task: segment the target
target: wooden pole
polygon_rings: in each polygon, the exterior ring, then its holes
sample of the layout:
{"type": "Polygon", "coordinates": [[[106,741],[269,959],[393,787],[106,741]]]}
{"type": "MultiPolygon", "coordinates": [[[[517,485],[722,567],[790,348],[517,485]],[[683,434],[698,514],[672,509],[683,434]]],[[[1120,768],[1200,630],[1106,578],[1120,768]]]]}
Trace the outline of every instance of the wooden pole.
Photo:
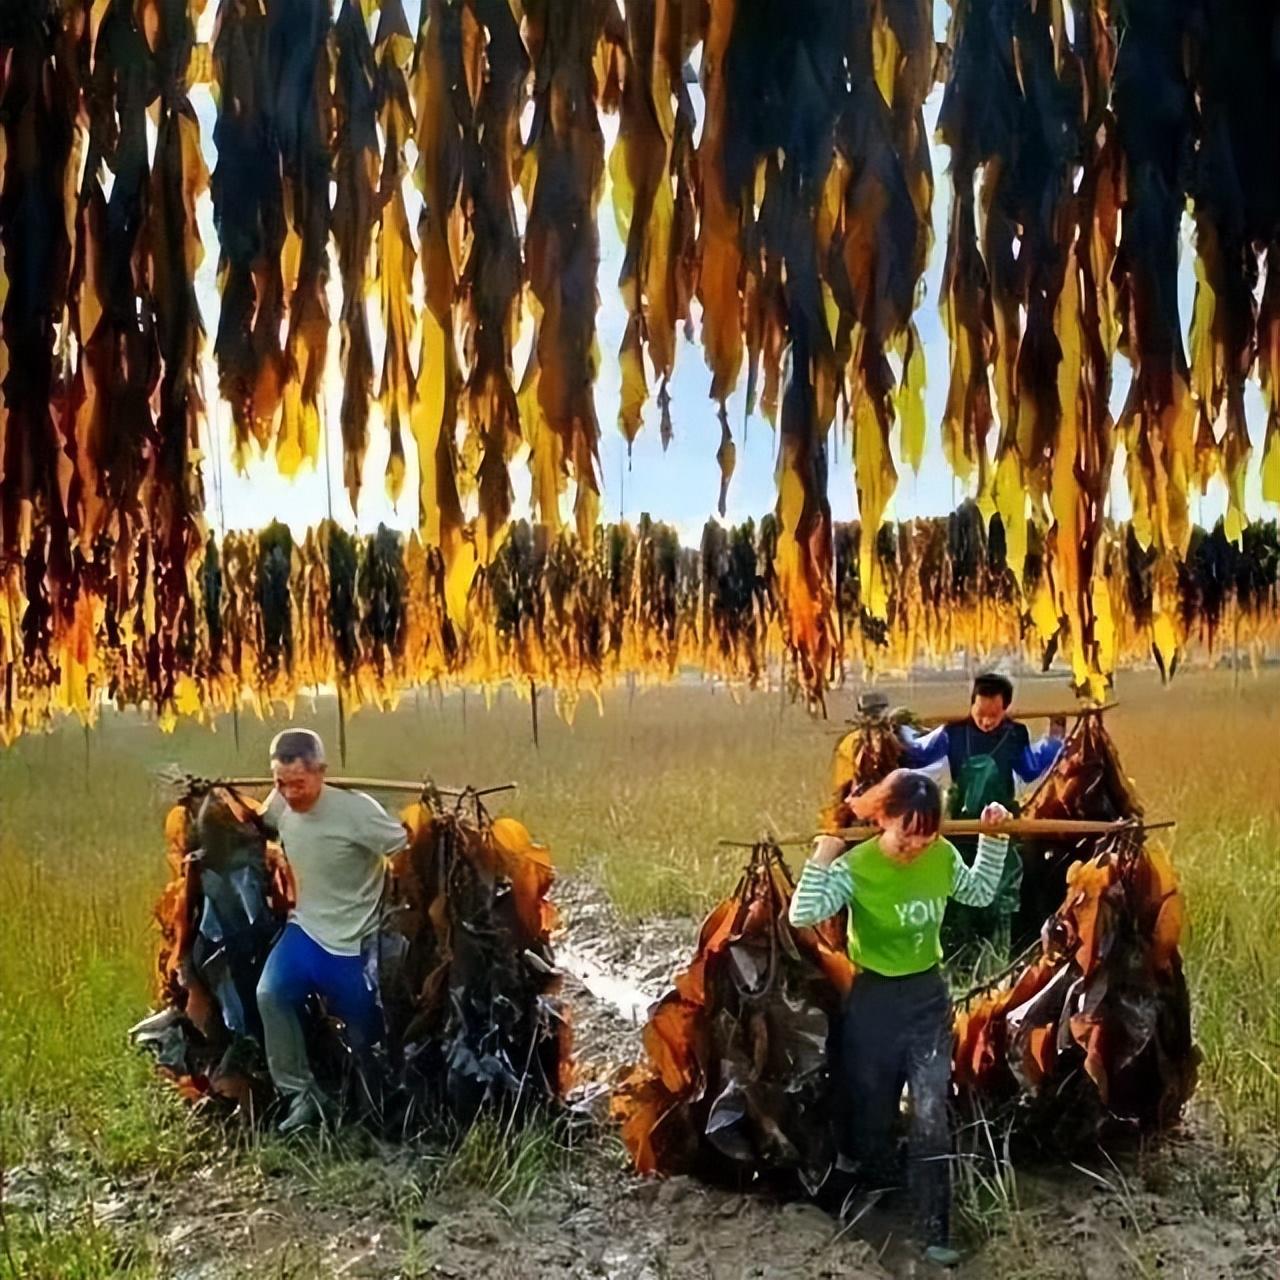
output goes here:
{"type": "MultiPolygon", "coordinates": [[[[977,819],[949,819],[942,822],[939,833],[944,836],[959,836],[996,835],[1053,838],[1063,838],[1099,836],[1127,831],[1141,831],[1167,829],[1176,825],[1172,820],[1145,822],[1138,820],[1103,821],[1087,820],[1016,818],[999,824],[985,824],[977,819]]],[[[808,844],[819,834],[830,834],[849,843],[864,840],[880,833],[881,827],[867,823],[830,832],[776,838],[764,837],[759,841],[719,840],[720,845],[735,847],[754,847],[755,843],[770,842],[781,845],[808,844]]]]}
{"type": "Polygon", "coordinates": [[[531,707],[532,728],[533,742],[536,750],[540,749],[539,736],[538,707],[538,688],[535,680],[530,679],[531,707]]]}
{"type": "MultiPolygon", "coordinates": [[[[421,781],[350,777],[326,778],[327,784],[342,789],[348,789],[420,794],[428,789],[428,783],[421,781]]],[[[442,795],[455,797],[468,794],[483,796],[515,790],[519,787],[516,781],[484,788],[470,789],[439,787],[432,788],[442,795]]],[[[244,788],[269,787],[275,785],[272,777],[252,776],[245,777],[213,779],[213,785],[244,788]]]]}
{"type": "MultiPolygon", "coordinates": [[[[1012,719],[1020,721],[1046,719],[1068,719],[1103,714],[1118,707],[1118,700],[1097,706],[1077,706],[1069,708],[1049,708],[1015,711],[1010,713],[1012,719]]],[[[931,728],[967,719],[969,714],[968,709],[959,714],[935,714],[913,717],[912,723],[920,727],[931,728]]],[[[848,719],[844,725],[835,731],[842,735],[847,734],[856,722],[848,719]]]]}

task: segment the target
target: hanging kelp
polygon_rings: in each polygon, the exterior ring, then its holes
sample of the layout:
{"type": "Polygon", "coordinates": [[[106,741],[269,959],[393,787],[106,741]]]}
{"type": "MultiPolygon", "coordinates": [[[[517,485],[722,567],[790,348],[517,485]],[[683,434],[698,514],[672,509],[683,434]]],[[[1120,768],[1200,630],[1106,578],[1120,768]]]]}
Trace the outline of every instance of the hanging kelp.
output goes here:
{"type": "Polygon", "coordinates": [[[3,297],[0,308],[5,364],[0,413],[0,556],[13,567],[30,549],[37,526],[48,521],[53,533],[48,568],[57,583],[67,581],[70,570],[61,470],[67,465],[54,415],[62,402],[62,360],[57,327],[63,324],[71,257],[71,230],[81,157],[73,149],[78,95],[75,16],[35,0],[5,4],[0,22],[0,127],[3,131],[2,178],[0,182],[0,249],[3,253],[3,297]]]}
{"type": "MultiPolygon", "coordinates": [[[[831,528],[827,484],[827,434],[834,420],[837,383],[834,348],[822,295],[817,218],[832,163],[831,141],[842,83],[845,22],[838,7],[821,0],[796,8],[780,2],[737,10],[724,56],[727,127],[720,156],[727,190],[734,193],[742,208],[749,406],[761,366],[764,378],[763,409],[771,418],[786,354],[786,375],[779,434],[777,567],[786,639],[808,694],[819,701],[831,658],[831,528]]],[[[727,422],[722,422],[722,480],[731,472],[727,422]]]]}
{"type": "Polygon", "coordinates": [[[535,479],[541,495],[550,496],[545,456],[551,442],[540,437],[543,430],[554,432],[558,471],[576,481],[575,515],[579,538],[588,543],[599,514],[598,427],[593,393],[600,359],[596,342],[597,276],[600,256],[596,212],[603,185],[604,151],[598,108],[613,109],[619,96],[615,46],[621,32],[605,28],[617,22],[617,9],[607,0],[587,0],[567,6],[550,0],[530,0],[525,9],[524,31],[534,75],[533,111],[522,181],[528,206],[525,251],[536,324],[532,359],[536,359],[536,398],[540,419],[533,447],[542,449],[544,460],[535,460],[535,479]]]}
{"type": "Polygon", "coordinates": [[[408,78],[414,45],[400,0],[382,0],[373,46],[375,108],[384,146],[377,199],[381,212],[376,241],[376,266],[384,347],[378,395],[390,441],[385,477],[386,489],[393,503],[399,501],[406,471],[402,430],[410,424],[411,397],[414,385],[409,350],[413,328],[412,285],[414,251],[403,187],[408,174],[405,145],[413,136],[414,122],[408,78]]]}
{"type": "Polygon", "coordinates": [[[513,379],[512,349],[519,326],[523,268],[512,190],[519,168],[520,135],[519,118],[529,63],[517,20],[506,0],[474,0],[461,16],[463,74],[453,91],[463,125],[462,166],[463,203],[467,210],[468,248],[459,284],[467,377],[464,390],[465,417],[468,425],[468,458],[477,458],[480,518],[476,529],[480,562],[488,564],[505,530],[514,500],[508,466],[521,440],[520,414],[513,379]]]}
{"type": "Polygon", "coordinates": [[[332,214],[330,205],[331,139],[333,103],[330,51],[330,5],[312,0],[275,0],[268,6],[266,40],[271,125],[274,137],[274,162],[279,166],[285,235],[281,250],[281,283],[288,314],[288,329],[283,355],[284,380],[275,460],[282,475],[293,475],[303,461],[316,462],[321,438],[320,399],[327,355],[330,323],[325,290],[328,272],[328,245],[332,214]]]}
{"type": "MultiPolygon", "coordinates": [[[[837,366],[843,373],[846,418],[852,432],[855,486],[862,528],[877,532],[898,481],[889,439],[897,404],[902,416],[902,458],[918,469],[924,450],[924,352],[911,320],[928,256],[933,185],[922,107],[932,82],[935,53],[929,5],[918,0],[900,0],[890,4],[855,6],[847,34],[848,85],[835,131],[836,157],[817,218],[823,278],[840,313],[835,338],[837,366]],[[888,357],[892,351],[901,361],[901,380],[896,378],[888,357]]],[[[872,617],[885,618],[888,597],[868,546],[860,567],[864,604],[872,617]]]]}
{"type": "Polygon", "coordinates": [[[726,402],[735,389],[741,371],[744,345],[744,312],[742,296],[742,251],[740,233],[742,191],[729,184],[726,149],[730,135],[728,66],[726,61],[738,0],[710,0],[701,67],[705,114],[702,136],[697,149],[697,169],[700,191],[697,291],[702,310],[701,342],[712,377],[709,396],[720,404],[722,443],[729,437],[726,402]]]}
{"type": "Polygon", "coordinates": [[[456,437],[461,380],[454,329],[454,307],[458,290],[463,216],[459,204],[461,177],[461,124],[454,108],[454,87],[462,70],[456,66],[456,51],[460,45],[460,9],[446,0],[427,0],[415,50],[413,80],[418,158],[415,177],[424,199],[418,229],[425,298],[417,378],[411,419],[419,464],[419,527],[426,544],[440,547],[446,570],[446,592],[450,617],[460,627],[466,615],[466,600],[476,565],[474,541],[464,542],[464,521],[459,493],[456,437]]]}
{"type": "Polygon", "coordinates": [[[334,195],[332,225],[342,286],[340,357],[343,385],[340,419],[344,464],[344,481],[353,510],[358,506],[368,435],[369,412],[373,397],[373,358],[365,299],[367,274],[374,223],[378,169],[373,52],[358,0],[343,0],[333,31],[335,51],[334,103],[334,195]]]}
{"type": "MultiPolygon", "coordinates": [[[[1280,102],[1276,101],[1280,54],[1277,44],[1277,16],[1270,4],[1209,5],[1207,19],[1198,28],[1193,78],[1196,86],[1200,136],[1191,188],[1196,216],[1197,284],[1191,331],[1191,384],[1198,401],[1197,466],[1202,482],[1213,470],[1221,470],[1228,486],[1227,536],[1238,541],[1245,522],[1245,474],[1251,452],[1244,409],[1245,380],[1260,355],[1265,378],[1271,373],[1269,353],[1258,348],[1258,337],[1265,343],[1270,320],[1258,331],[1255,296],[1260,280],[1259,251],[1273,242],[1280,227],[1280,179],[1265,157],[1280,147],[1280,102]]],[[[1268,285],[1272,265],[1268,254],[1268,285]]]]}
{"type": "MultiPolygon", "coordinates": [[[[195,37],[187,0],[157,0],[152,44],[158,87],[158,120],[145,230],[146,269],[161,367],[155,425],[154,477],[148,493],[148,519],[155,577],[156,642],[160,669],[174,672],[175,698],[180,681],[192,678],[199,626],[191,579],[202,542],[204,495],[198,464],[199,424],[203,410],[198,367],[205,335],[193,282],[203,256],[197,225],[196,203],[208,189],[209,177],[200,149],[198,125],[187,94],[187,70],[195,37]]],[[[195,696],[189,684],[181,683],[188,697],[195,696]]]]}
{"type": "Polygon", "coordinates": [[[1188,493],[1192,477],[1194,419],[1177,297],[1177,276],[1181,220],[1194,135],[1195,109],[1185,53],[1192,8],[1191,0],[1133,0],[1117,13],[1113,107],[1122,167],[1121,234],[1113,275],[1120,323],[1119,349],[1132,366],[1132,383],[1119,424],[1128,454],[1127,468],[1135,530],[1142,545],[1181,553],[1189,536],[1188,493]]]}
{"type": "Polygon", "coordinates": [[[687,84],[688,57],[701,37],[699,6],[688,0],[639,0],[625,7],[627,63],[623,79],[618,139],[609,161],[614,208],[625,251],[619,286],[628,319],[619,354],[622,390],[619,424],[630,446],[639,431],[648,391],[645,361],[646,354],[660,382],[657,396],[664,448],[672,435],[668,385],[674,366],[677,323],[687,323],[695,273],[695,202],[694,111],[687,84]]]}
{"type": "Polygon", "coordinates": [[[85,66],[92,69],[83,87],[88,123],[83,184],[79,192],[71,328],[79,348],[72,402],[75,416],[73,446],[77,477],[69,496],[83,551],[89,551],[109,526],[117,541],[131,548],[142,531],[143,514],[140,508],[154,445],[151,399],[160,372],[142,238],[148,195],[147,108],[151,93],[150,53],[129,4],[112,2],[86,31],[85,66]]]}
{"type": "Polygon", "coordinates": [[[221,302],[215,348],[221,397],[230,404],[238,464],[244,466],[251,437],[264,449],[275,432],[285,379],[285,357],[280,343],[286,304],[281,259],[287,234],[279,160],[271,141],[273,87],[268,79],[268,17],[254,0],[220,0],[212,54],[219,102],[214,139],[218,159],[212,175],[212,197],[220,250],[219,275],[221,302]]]}

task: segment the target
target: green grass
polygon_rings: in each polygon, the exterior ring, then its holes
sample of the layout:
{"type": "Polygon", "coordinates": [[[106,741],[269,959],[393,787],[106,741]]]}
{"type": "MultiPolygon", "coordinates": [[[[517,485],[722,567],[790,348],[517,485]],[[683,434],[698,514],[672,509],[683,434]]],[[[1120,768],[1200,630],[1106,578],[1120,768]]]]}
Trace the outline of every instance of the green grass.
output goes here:
{"type": "MultiPolygon", "coordinates": [[[[153,935],[149,913],[165,877],[161,821],[166,803],[149,770],[171,760],[199,773],[262,773],[273,725],[242,717],[238,750],[229,720],[210,731],[190,724],[167,738],[136,716],[111,715],[87,739],[77,724],[18,742],[0,760],[0,1165],[71,1160],[95,1173],[181,1169],[212,1140],[126,1044],[126,1029],[148,1009],[153,935]]],[[[734,699],[699,688],[666,688],[608,697],[604,717],[583,703],[571,728],[543,707],[540,751],[532,748],[528,704],[506,693],[487,709],[481,696],[408,699],[395,714],[360,713],[349,724],[349,772],[390,777],[430,773],[442,784],[518,781],[521,791],[501,803],[551,846],[559,865],[596,874],[624,914],[698,913],[731,888],[745,855],[716,845],[718,837],[751,838],[767,825],[779,831],[807,831],[826,789],[832,732],[771,694],[734,699]]],[[[1187,676],[1166,692],[1147,676],[1122,677],[1111,724],[1128,768],[1154,814],[1179,818],[1173,853],[1188,895],[1191,924],[1183,946],[1203,1063],[1198,1103],[1227,1138],[1226,1157],[1251,1170],[1260,1196],[1274,1194],[1280,1097],[1280,816],[1274,797],[1280,716],[1280,673],[1244,679],[1237,693],[1225,672],[1187,676]]],[[[470,1180],[498,1198],[517,1196],[526,1169],[558,1157],[553,1150],[509,1150],[481,1135],[455,1155],[447,1176],[470,1180]]],[[[958,685],[923,684],[890,692],[923,712],[964,705],[958,685]]],[[[298,713],[337,745],[334,706],[298,713]]],[[[1028,704],[1062,700],[1057,682],[1024,693],[1028,704]]],[[[109,1238],[89,1230],[76,1248],[110,1249],[109,1238]]],[[[833,720],[847,714],[852,694],[832,699],[833,720]]],[[[96,1275],[89,1253],[65,1274],[96,1275]]]]}

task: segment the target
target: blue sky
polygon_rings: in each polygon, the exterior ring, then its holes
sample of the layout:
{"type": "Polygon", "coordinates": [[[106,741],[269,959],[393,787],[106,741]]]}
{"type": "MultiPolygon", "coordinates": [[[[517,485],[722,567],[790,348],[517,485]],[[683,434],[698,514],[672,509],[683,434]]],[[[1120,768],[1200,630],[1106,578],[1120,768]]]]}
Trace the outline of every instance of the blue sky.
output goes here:
{"type": "MultiPolygon", "coordinates": [[[[707,396],[710,379],[699,345],[681,340],[671,390],[675,439],[664,454],[652,397],[630,463],[617,423],[620,383],[616,356],[627,317],[615,287],[624,257],[607,185],[599,213],[602,254],[598,334],[602,365],[597,391],[604,517],[634,521],[644,512],[677,526],[686,542],[697,543],[703,523],[715,513],[720,478],[715,456],[720,437],[715,405],[707,396]]],[[[216,250],[211,204],[206,196],[199,211],[206,256],[196,283],[209,339],[203,368],[210,419],[205,441],[205,485],[213,528],[257,528],[275,515],[299,531],[328,514],[330,489],[336,519],[367,532],[384,522],[406,530],[416,523],[416,462],[411,439],[405,440],[409,472],[398,508],[393,508],[381,485],[389,441],[375,406],[360,512],[353,512],[341,484],[342,466],[337,415],[341,392],[335,330],[326,400],[329,458],[318,466],[289,481],[278,475],[271,457],[253,460],[246,475],[237,474],[230,461],[230,412],[217,398],[211,346],[217,323],[216,250]]],[[[935,176],[934,243],[916,321],[926,352],[928,447],[919,475],[899,464],[900,485],[889,515],[898,518],[946,513],[964,496],[942,457],[939,428],[948,380],[948,349],[937,306],[950,196],[947,149],[934,142],[932,150],[935,176]]],[[[763,417],[745,418],[744,377],[728,408],[737,447],[737,468],[729,491],[727,521],[761,516],[774,505],[775,434],[763,417]]],[[[831,437],[830,497],[834,518],[847,519],[856,514],[849,443],[838,427],[831,437]]],[[[1255,451],[1248,486],[1249,513],[1264,515],[1258,474],[1265,417],[1259,388],[1251,383],[1245,404],[1255,451]]],[[[215,107],[207,86],[192,91],[209,169],[217,162],[211,139],[215,107]]],[[[1179,289],[1184,324],[1189,324],[1195,280],[1188,219],[1179,289]]],[[[1193,505],[1193,515],[1209,524],[1225,511],[1225,486],[1216,481],[1208,494],[1193,505]]],[[[527,466],[520,458],[512,465],[517,517],[530,515],[527,466]]],[[[1112,514],[1123,519],[1129,510],[1119,457],[1112,492],[1112,514]]],[[[1119,412],[1128,384],[1127,364],[1118,358],[1112,398],[1113,412],[1119,412]]],[[[938,86],[925,107],[931,135],[942,97],[938,86]]],[[[515,357],[518,378],[531,334],[527,324],[515,357]]],[[[199,35],[208,39],[215,5],[208,4],[199,35]]],[[[603,121],[607,145],[612,145],[617,120],[603,121]]],[[[330,313],[337,316],[339,303],[334,269],[330,313]]],[[[937,5],[939,36],[945,35],[946,6],[937,5]]],[[[410,223],[417,226],[417,194],[411,193],[410,223]]],[[[410,24],[417,24],[417,4],[406,3],[410,24]]],[[[702,103],[695,89],[700,124],[702,103]]]]}

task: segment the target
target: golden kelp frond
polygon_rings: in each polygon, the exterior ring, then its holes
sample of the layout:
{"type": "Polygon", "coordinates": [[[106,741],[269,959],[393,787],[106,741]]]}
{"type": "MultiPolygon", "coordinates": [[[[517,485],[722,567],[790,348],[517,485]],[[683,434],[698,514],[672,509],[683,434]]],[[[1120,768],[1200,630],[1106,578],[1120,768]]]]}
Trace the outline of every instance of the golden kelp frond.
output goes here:
{"type": "Polygon", "coordinates": [[[641,0],[625,8],[627,61],[622,87],[618,138],[609,161],[614,207],[625,252],[619,287],[629,317],[619,353],[623,390],[618,423],[630,445],[638,433],[648,392],[645,364],[646,353],[659,381],[658,401],[662,412],[664,446],[671,436],[668,383],[674,368],[677,323],[688,321],[696,215],[694,200],[694,114],[685,79],[688,55],[702,38],[700,5],[690,0],[641,0]]]}
{"type": "Polygon", "coordinates": [[[1121,236],[1114,271],[1120,327],[1119,350],[1129,359],[1133,372],[1131,387],[1119,424],[1126,446],[1134,525],[1140,545],[1182,553],[1190,533],[1189,488],[1192,481],[1194,414],[1177,301],[1177,270],[1181,214],[1184,206],[1183,175],[1193,146],[1194,102],[1184,54],[1193,5],[1187,0],[1135,0],[1118,13],[1113,109],[1123,172],[1121,236]],[[1161,103],[1158,120],[1151,120],[1151,103],[1161,103]]]}
{"type": "Polygon", "coordinates": [[[48,520],[54,533],[47,562],[56,586],[69,576],[67,522],[61,475],[67,465],[62,442],[70,434],[55,326],[63,320],[71,268],[78,165],[76,126],[79,86],[75,78],[82,15],[27,0],[6,7],[0,21],[0,126],[3,138],[3,177],[0,189],[0,244],[4,257],[5,289],[0,311],[6,357],[3,391],[5,408],[0,469],[0,554],[12,567],[29,556],[39,524],[48,520]]]}
{"type": "Polygon", "coordinates": [[[409,349],[413,329],[412,284],[414,252],[403,188],[408,173],[404,147],[413,135],[414,121],[408,79],[414,45],[400,0],[382,0],[374,42],[374,104],[384,144],[377,198],[381,213],[376,239],[377,272],[384,342],[382,370],[378,391],[390,442],[385,478],[386,490],[393,503],[398,501],[405,477],[403,429],[410,425],[410,409],[414,378],[409,349]]]}
{"type": "Polygon", "coordinates": [[[463,222],[459,204],[461,181],[461,124],[453,105],[453,69],[449,60],[450,43],[458,40],[459,10],[444,0],[427,0],[415,49],[413,73],[417,160],[415,179],[424,197],[418,230],[425,299],[412,422],[419,463],[419,527],[424,541],[440,548],[450,583],[450,613],[455,625],[461,625],[475,564],[474,540],[467,544],[458,486],[456,437],[461,381],[454,330],[454,306],[457,297],[463,222]]]}
{"type": "Polygon", "coordinates": [[[701,339],[706,361],[712,374],[710,397],[720,403],[722,415],[727,399],[735,390],[742,366],[744,342],[744,314],[742,294],[742,250],[739,237],[741,191],[730,184],[726,166],[726,147],[730,137],[728,51],[738,0],[708,0],[708,20],[701,64],[701,75],[706,115],[696,157],[701,200],[698,233],[698,297],[702,307],[701,339]]]}
{"type": "Polygon", "coordinates": [[[489,564],[505,530],[513,499],[508,465],[521,440],[520,414],[514,381],[512,349],[519,324],[524,271],[513,197],[520,145],[519,116],[530,66],[515,16],[505,0],[474,0],[473,9],[464,9],[461,21],[463,76],[454,95],[463,124],[462,200],[468,210],[468,249],[460,281],[465,360],[468,367],[465,394],[470,456],[479,457],[480,519],[476,530],[480,562],[489,564]]]}
{"type": "Polygon", "coordinates": [[[531,0],[525,7],[525,34],[534,77],[534,113],[528,141],[526,259],[530,287],[536,304],[537,401],[543,424],[558,438],[558,466],[576,482],[575,516],[579,539],[589,542],[599,515],[598,428],[593,389],[600,358],[596,341],[597,278],[600,253],[596,214],[604,177],[604,143],[597,108],[617,90],[611,58],[598,58],[614,6],[606,0],[587,0],[567,6],[548,0],[531,0]]]}
{"type": "Polygon", "coordinates": [[[218,157],[212,176],[212,196],[220,249],[219,276],[222,298],[215,344],[220,395],[231,407],[238,463],[245,464],[250,438],[265,448],[276,430],[285,376],[285,362],[280,340],[286,305],[282,267],[286,230],[279,157],[272,143],[273,85],[268,68],[268,17],[254,0],[220,0],[212,55],[218,94],[218,116],[213,135],[218,157]]]}
{"type": "Polygon", "coordinates": [[[339,325],[343,393],[340,416],[344,463],[344,481],[353,509],[357,507],[368,440],[368,415],[373,396],[373,359],[365,300],[367,271],[376,212],[378,164],[374,87],[375,69],[372,48],[358,0],[343,0],[333,31],[334,57],[334,196],[332,226],[343,290],[339,325]]]}
{"type": "Polygon", "coordinates": [[[154,305],[155,335],[161,367],[155,426],[154,478],[145,492],[155,586],[155,631],[151,669],[159,673],[157,701],[173,715],[195,696],[193,660],[198,646],[198,616],[192,584],[202,542],[204,495],[199,466],[199,423],[203,410],[198,363],[205,336],[195,290],[195,274],[203,256],[197,225],[197,202],[208,189],[209,175],[200,150],[198,125],[186,91],[186,70],[195,35],[187,0],[155,0],[152,23],[146,24],[159,78],[158,122],[144,235],[146,284],[154,305]]]}
{"type": "Polygon", "coordinates": [[[334,118],[331,71],[329,6],[309,0],[276,0],[270,7],[267,34],[268,48],[273,52],[267,68],[272,88],[271,112],[281,177],[285,232],[281,268],[288,318],[279,433],[276,444],[276,464],[283,475],[293,475],[304,462],[314,464],[318,456],[321,431],[319,403],[327,353],[330,325],[325,289],[328,273],[328,247],[332,214],[329,197],[331,142],[334,118]]]}
{"type": "MultiPolygon", "coordinates": [[[[922,107],[931,84],[935,54],[929,5],[910,0],[856,9],[848,33],[849,89],[836,125],[837,164],[827,182],[834,198],[829,244],[820,244],[824,282],[839,314],[834,346],[853,443],[855,482],[861,523],[870,531],[878,530],[898,481],[889,439],[896,409],[901,409],[903,457],[916,468],[924,455],[923,350],[911,321],[928,256],[933,185],[922,107]],[[901,377],[897,379],[888,359],[891,352],[901,357],[901,377]]],[[[860,569],[868,612],[883,619],[888,600],[873,557],[866,556],[860,569]]]]}

